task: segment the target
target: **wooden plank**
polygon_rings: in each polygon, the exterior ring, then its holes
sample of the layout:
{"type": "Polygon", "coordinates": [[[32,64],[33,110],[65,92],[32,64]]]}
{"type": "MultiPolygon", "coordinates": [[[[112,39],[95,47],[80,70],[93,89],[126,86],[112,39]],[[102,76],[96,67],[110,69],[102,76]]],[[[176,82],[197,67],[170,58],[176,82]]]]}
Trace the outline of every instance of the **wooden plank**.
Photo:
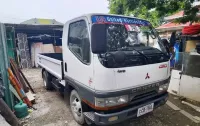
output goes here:
{"type": "Polygon", "coordinates": [[[43,44],[43,47],[42,52],[45,53],[56,53],[54,51],[53,44],[43,44]]]}
{"type": "Polygon", "coordinates": [[[14,75],[15,75],[20,84],[22,88],[25,92],[26,94],[28,91],[28,89],[23,79],[20,75],[20,71],[19,73],[18,68],[13,59],[10,58],[11,67],[12,67],[14,75]]]}
{"type": "Polygon", "coordinates": [[[16,97],[20,102],[21,99],[17,92],[11,84],[10,83],[9,88],[11,91],[16,97]]]}
{"type": "Polygon", "coordinates": [[[42,51],[43,47],[43,43],[41,42],[36,42],[38,43],[34,43],[33,46],[34,50],[34,54],[30,54],[35,56],[33,57],[34,59],[34,63],[35,67],[38,67],[37,61],[38,59],[37,58],[37,54],[42,53],[44,53],[42,51]]]}
{"type": "Polygon", "coordinates": [[[27,107],[32,107],[32,104],[27,97],[23,90],[20,86],[19,82],[13,74],[10,68],[8,68],[9,78],[16,90],[21,98],[22,100],[23,98],[23,101],[29,106],[27,107]]]}
{"type": "Polygon", "coordinates": [[[23,73],[19,67],[18,69],[26,83],[29,87],[32,92],[35,93],[35,92],[30,84],[23,73]]]}
{"type": "Polygon", "coordinates": [[[62,47],[60,46],[54,46],[55,53],[62,53],[62,47]]]}
{"type": "MultiPolygon", "coordinates": [[[[16,64],[13,59],[9,59],[11,60],[11,62],[17,70],[18,75],[19,73],[20,80],[24,83],[21,85],[24,85],[27,89],[26,84],[27,84],[30,89],[34,94],[35,92],[30,84],[21,70],[16,64]]],[[[27,93],[28,91],[29,90],[24,91],[27,93]]]]}
{"type": "Polygon", "coordinates": [[[30,91],[26,93],[26,95],[31,102],[34,102],[35,100],[35,94],[32,94],[30,91]]]}

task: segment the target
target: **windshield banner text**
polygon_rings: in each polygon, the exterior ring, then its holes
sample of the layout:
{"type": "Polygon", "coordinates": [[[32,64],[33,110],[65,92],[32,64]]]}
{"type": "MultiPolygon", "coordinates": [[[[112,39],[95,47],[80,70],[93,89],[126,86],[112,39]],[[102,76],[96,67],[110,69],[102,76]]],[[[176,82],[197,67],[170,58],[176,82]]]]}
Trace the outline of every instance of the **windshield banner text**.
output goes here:
{"type": "Polygon", "coordinates": [[[111,24],[109,23],[113,24],[111,23],[124,24],[132,24],[146,26],[150,26],[150,23],[148,21],[140,19],[132,18],[131,18],[116,16],[100,15],[94,15],[96,16],[92,16],[92,23],[103,23],[108,24],[106,23],[111,24]]]}

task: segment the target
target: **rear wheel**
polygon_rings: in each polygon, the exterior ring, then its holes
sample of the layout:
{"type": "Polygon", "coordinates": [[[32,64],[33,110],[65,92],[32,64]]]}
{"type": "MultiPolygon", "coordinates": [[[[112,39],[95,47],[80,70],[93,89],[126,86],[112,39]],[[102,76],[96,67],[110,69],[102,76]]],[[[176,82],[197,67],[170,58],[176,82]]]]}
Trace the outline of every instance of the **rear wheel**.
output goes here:
{"type": "Polygon", "coordinates": [[[51,80],[51,76],[47,71],[43,71],[43,82],[44,86],[47,90],[51,90],[52,88],[51,80]]]}
{"type": "Polygon", "coordinates": [[[80,124],[81,125],[83,125],[85,122],[83,114],[81,100],[76,90],[72,90],[70,96],[70,107],[74,118],[76,122],[80,124]]]}

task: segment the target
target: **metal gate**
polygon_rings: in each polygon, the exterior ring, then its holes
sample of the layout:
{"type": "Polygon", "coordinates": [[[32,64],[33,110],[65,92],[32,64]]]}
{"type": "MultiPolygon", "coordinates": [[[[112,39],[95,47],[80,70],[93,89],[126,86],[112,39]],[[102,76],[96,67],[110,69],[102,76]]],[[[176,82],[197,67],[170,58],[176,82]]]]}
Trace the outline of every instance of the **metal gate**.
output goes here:
{"type": "Polygon", "coordinates": [[[6,29],[4,24],[0,23],[0,97],[3,97],[8,106],[12,109],[13,105],[12,102],[13,102],[12,98],[12,94],[9,89],[9,85],[10,83],[8,79],[8,74],[7,69],[9,66],[8,57],[7,53],[8,54],[7,48],[6,37],[6,29]]]}

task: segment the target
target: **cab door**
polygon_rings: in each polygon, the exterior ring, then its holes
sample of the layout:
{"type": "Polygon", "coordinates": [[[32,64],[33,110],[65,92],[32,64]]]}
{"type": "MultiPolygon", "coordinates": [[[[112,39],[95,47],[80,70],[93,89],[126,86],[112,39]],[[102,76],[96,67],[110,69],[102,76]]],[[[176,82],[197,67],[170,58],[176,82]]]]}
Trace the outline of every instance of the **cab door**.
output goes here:
{"type": "Polygon", "coordinates": [[[77,84],[91,88],[94,88],[94,85],[92,85],[93,75],[93,65],[91,56],[92,56],[91,50],[90,47],[90,31],[88,23],[88,19],[86,17],[83,17],[76,19],[67,23],[66,24],[64,28],[62,44],[63,48],[63,53],[64,75],[67,77],[71,79],[77,84]]]}

